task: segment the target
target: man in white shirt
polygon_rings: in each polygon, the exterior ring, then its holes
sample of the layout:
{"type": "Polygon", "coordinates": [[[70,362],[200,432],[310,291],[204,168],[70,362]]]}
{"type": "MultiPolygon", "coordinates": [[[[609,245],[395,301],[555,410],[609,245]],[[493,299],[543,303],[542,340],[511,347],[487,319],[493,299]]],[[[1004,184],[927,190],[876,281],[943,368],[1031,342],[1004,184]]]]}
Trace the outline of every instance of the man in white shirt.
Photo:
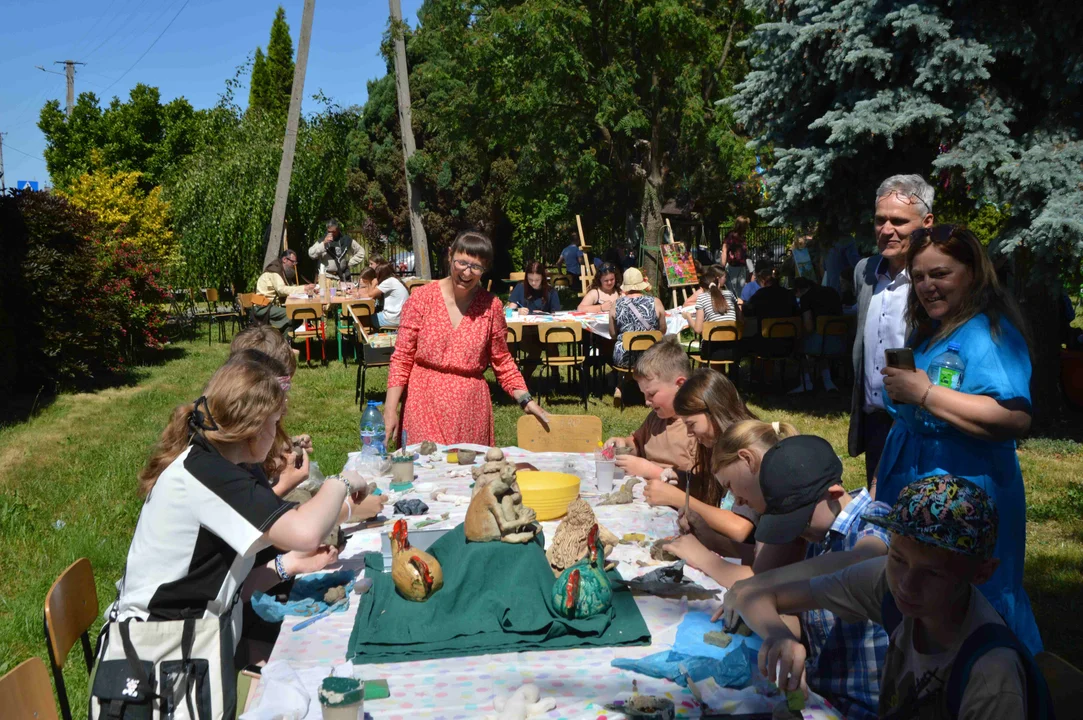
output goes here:
{"type": "Polygon", "coordinates": [[[911,285],[906,270],[906,259],[911,233],[920,227],[931,227],[934,222],[933,212],[934,190],[920,175],[895,175],[882,182],[876,193],[874,226],[880,254],[860,261],[854,271],[854,290],[857,297],[858,321],[853,353],[854,382],[848,444],[851,457],[865,453],[867,481],[870,490],[874,490],[876,473],[885,440],[893,421],[885,410],[882,369],[885,365],[885,349],[905,347],[908,331],[905,314],[911,285]]]}

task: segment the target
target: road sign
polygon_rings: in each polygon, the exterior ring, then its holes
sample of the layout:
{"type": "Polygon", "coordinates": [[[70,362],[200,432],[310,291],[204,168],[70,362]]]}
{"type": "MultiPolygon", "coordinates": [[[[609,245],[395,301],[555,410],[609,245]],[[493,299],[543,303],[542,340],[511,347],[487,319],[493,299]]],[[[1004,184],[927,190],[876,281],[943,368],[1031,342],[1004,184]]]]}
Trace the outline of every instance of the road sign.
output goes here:
{"type": "Polygon", "coordinates": [[[17,180],[17,189],[28,189],[34,191],[38,191],[38,181],[17,180]]]}

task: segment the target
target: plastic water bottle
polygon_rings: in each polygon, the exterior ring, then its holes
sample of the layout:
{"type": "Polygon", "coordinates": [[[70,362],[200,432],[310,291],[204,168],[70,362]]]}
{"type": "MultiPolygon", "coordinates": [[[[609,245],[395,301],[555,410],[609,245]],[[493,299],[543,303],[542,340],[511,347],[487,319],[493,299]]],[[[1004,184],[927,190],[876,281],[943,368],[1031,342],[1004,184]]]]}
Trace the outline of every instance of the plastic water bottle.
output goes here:
{"type": "MultiPolygon", "coordinates": [[[[928,374],[931,382],[935,385],[956,390],[960,390],[963,380],[965,364],[959,353],[960,345],[953,342],[948,344],[947,350],[933,360],[928,369],[928,374]]],[[[922,408],[918,408],[916,415],[918,419],[927,429],[934,430],[946,427],[946,423],[922,408]]]]}
{"type": "Polygon", "coordinates": [[[362,446],[361,455],[384,455],[386,451],[386,443],[385,426],[382,415],[378,409],[378,401],[368,401],[361,417],[360,424],[360,438],[362,446]]]}

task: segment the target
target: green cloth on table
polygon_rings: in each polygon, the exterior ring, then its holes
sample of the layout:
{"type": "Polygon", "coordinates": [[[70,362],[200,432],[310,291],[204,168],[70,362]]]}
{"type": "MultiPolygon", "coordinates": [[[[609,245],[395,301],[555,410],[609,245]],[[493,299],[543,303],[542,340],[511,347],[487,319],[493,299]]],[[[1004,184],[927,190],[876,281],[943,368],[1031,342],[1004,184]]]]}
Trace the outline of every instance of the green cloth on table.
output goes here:
{"type": "Polygon", "coordinates": [[[397,662],[498,653],[587,647],[649,645],[651,636],[631,593],[614,585],[613,606],[609,612],[589,619],[567,620],[551,611],[549,597],[555,578],[544,553],[542,537],[524,545],[499,542],[466,543],[462,524],[447,533],[428,550],[442,565],[445,586],[424,603],[407,601],[399,595],[389,573],[382,573],[382,557],[376,554],[366,555],[367,577],[373,578],[373,587],[362,596],[346,655],[357,664],[397,662]]]}

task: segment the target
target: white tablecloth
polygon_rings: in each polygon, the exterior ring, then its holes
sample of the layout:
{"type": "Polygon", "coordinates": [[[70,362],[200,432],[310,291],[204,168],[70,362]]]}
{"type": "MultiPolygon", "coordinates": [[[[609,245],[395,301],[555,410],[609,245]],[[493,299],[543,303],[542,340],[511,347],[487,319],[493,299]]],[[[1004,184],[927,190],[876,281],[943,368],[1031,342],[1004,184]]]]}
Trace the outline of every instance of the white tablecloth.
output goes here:
{"type": "MultiPolygon", "coordinates": [[[[666,696],[678,706],[678,717],[700,717],[693,695],[674,683],[615,669],[609,664],[617,657],[638,658],[670,647],[686,610],[712,611],[721,601],[668,600],[642,595],[635,600],[653,637],[651,646],[514,653],[391,664],[358,665],[359,677],[389,680],[391,698],[366,703],[365,710],[374,719],[403,720],[421,718],[479,718],[493,713],[492,700],[528,682],[538,684],[544,697],[555,697],[558,706],[545,718],[606,718],[605,703],[629,697],[634,677],[641,693],[666,696]]],[[[353,628],[357,605],[355,595],[346,611],[332,614],[295,633],[291,629],[304,618],[287,617],[269,661],[286,661],[298,672],[313,699],[320,680],[345,660],[346,646],[353,628]]],[[[430,494],[438,487],[449,494],[469,498],[472,479],[468,468],[449,466],[441,455],[427,467],[419,467],[414,490],[402,495],[389,493],[388,516],[396,499],[418,497],[429,505],[431,518],[450,512],[449,519],[434,527],[454,527],[463,521],[467,505],[433,501],[430,494]]],[[[619,537],[627,533],[642,532],[652,540],[677,533],[676,514],[671,508],[651,508],[642,499],[643,483],[637,485],[633,504],[594,508],[600,522],[619,537]]],[[[532,453],[516,448],[506,448],[507,457],[514,462],[529,462],[542,470],[571,471],[583,478],[581,494],[592,505],[597,502],[592,458],[582,454],[532,453]]],[[[359,531],[349,536],[342,566],[362,571],[362,553],[380,551],[380,534],[391,529],[390,521],[381,528],[359,531]]],[[[610,557],[619,560],[618,570],[627,579],[654,569],[636,562],[651,562],[647,549],[621,543],[610,557]]],[[[685,574],[706,587],[718,588],[718,584],[691,568],[685,574]]],[[[542,523],[547,540],[552,538],[560,521],[542,523]]],[[[313,700],[307,718],[320,718],[319,705],[313,700]]],[[[263,687],[255,689],[250,708],[258,706],[263,687]]],[[[389,478],[376,481],[386,493],[389,478]]],[[[425,518],[417,516],[410,518],[411,528],[425,518]]],[[[826,717],[818,711],[807,718],[826,717]]]]}
{"type": "MultiPolygon", "coordinates": [[[[600,337],[611,339],[608,317],[607,313],[582,313],[575,311],[562,311],[549,315],[537,315],[513,316],[513,321],[528,324],[536,324],[577,321],[581,323],[586,330],[600,337]]],[[[665,334],[678,334],[689,325],[681,313],[681,308],[666,310],[666,329],[665,334]]]]}

